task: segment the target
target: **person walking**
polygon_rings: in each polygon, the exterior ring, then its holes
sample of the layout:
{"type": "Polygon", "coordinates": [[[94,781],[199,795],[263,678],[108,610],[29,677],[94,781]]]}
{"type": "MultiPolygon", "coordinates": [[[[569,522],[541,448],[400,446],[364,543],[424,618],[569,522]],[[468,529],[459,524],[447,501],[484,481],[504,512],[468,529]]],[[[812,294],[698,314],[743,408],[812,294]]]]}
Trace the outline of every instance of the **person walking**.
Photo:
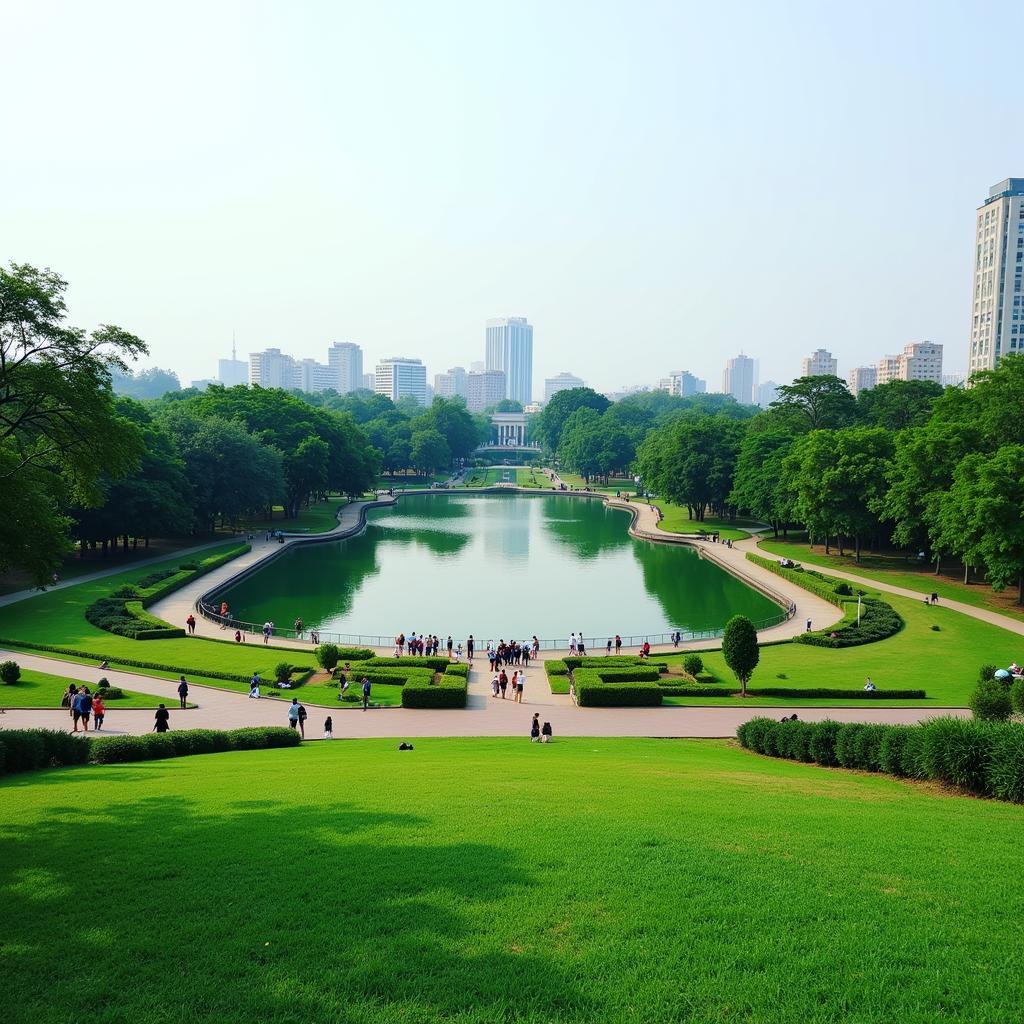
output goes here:
{"type": "Polygon", "coordinates": [[[499,691],[499,678],[497,674],[498,673],[494,673],[491,681],[492,697],[497,698],[499,691]]]}
{"type": "Polygon", "coordinates": [[[288,722],[290,728],[295,729],[298,727],[299,719],[299,706],[297,698],[293,698],[291,704],[288,709],[288,722]]]}
{"type": "Polygon", "coordinates": [[[79,688],[74,683],[70,683],[67,690],[62,699],[62,706],[67,707],[69,711],[69,718],[74,720],[74,700],[79,688]]]}
{"type": "Polygon", "coordinates": [[[298,704],[298,723],[301,736],[304,740],[304,728],[307,717],[307,712],[305,708],[302,704],[298,704]]]}
{"type": "Polygon", "coordinates": [[[163,733],[169,730],[169,712],[163,703],[161,703],[155,713],[155,722],[153,731],[159,733],[163,733]]]}
{"type": "Polygon", "coordinates": [[[523,696],[525,680],[525,676],[522,672],[518,672],[515,682],[516,698],[516,702],[523,703],[523,696]]]}
{"type": "Polygon", "coordinates": [[[99,731],[102,727],[105,717],[105,706],[101,697],[97,695],[92,702],[92,708],[94,724],[94,731],[99,731]]]}
{"type": "Polygon", "coordinates": [[[505,700],[508,683],[508,678],[504,669],[502,669],[499,676],[499,685],[501,692],[501,699],[505,700]]]}
{"type": "Polygon", "coordinates": [[[187,709],[187,700],[189,689],[187,682],[184,676],[181,676],[177,691],[181,709],[187,709]]]}
{"type": "Polygon", "coordinates": [[[329,740],[333,739],[333,727],[332,716],[327,716],[324,723],[324,739],[329,740]]]}
{"type": "Polygon", "coordinates": [[[193,614],[190,613],[186,620],[187,628],[189,635],[194,635],[196,627],[196,620],[193,614]]]}
{"type": "Polygon", "coordinates": [[[574,631],[571,635],[569,650],[570,655],[575,655],[577,648],[576,635],[574,631]]]}
{"type": "Polygon", "coordinates": [[[622,645],[622,641],[621,636],[617,634],[614,639],[615,653],[617,655],[619,655],[621,650],[622,645]]]}
{"type": "Polygon", "coordinates": [[[270,622],[266,621],[262,628],[263,641],[265,645],[268,645],[272,632],[273,628],[270,622]]]}
{"type": "Polygon", "coordinates": [[[806,618],[806,632],[811,632],[812,628],[812,622],[811,618],[806,618]]]}
{"type": "Polygon", "coordinates": [[[612,642],[611,638],[609,638],[606,645],[606,656],[610,656],[612,649],[612,642]]]}
{"type": "Polygon", "coordinates": [[[361,683],[363,708],[364,712],[368,709],[372,688],[369,678],[364,676],[361,683]]]}
{"type": "Polygon", "coordinates": [[[74,726],[73,731],[77,733],[79,721],[81,721],[84,732],[88,732],[90,714],[92,710],[92,699],[87,686],[83,686],[75,696],[73,704],[73,712],[72,717],[74,726]]]}
{"type": "Polygon", "coordinates": [[[447,636],[447,654],[449,662],[452,658],[453,642],[451,635],[447,636]]]}
{"type": "Polygon", "coordinates": [[[301,617],[297,617],[294,623],[294,629],[296,636],[296,638],[301,640],[303,637],[303,622],[301,617]]]}
{"type": "Polygon", "coordinates": [[[471,633],[468,638],[466,647],[467,653],[467,660],[470,664],[473,662],[475,646],[474,636],[471,633]]]}

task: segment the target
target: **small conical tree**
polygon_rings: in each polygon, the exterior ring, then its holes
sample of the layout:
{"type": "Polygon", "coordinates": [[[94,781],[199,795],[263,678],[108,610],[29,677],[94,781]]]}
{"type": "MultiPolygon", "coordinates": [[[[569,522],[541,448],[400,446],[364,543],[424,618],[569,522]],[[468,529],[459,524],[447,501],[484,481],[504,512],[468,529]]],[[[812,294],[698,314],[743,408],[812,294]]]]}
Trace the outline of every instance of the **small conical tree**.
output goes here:
{"type": "Polygon", "coordinates": [[[747,685],[759,660],[759,652],[756,629],[750,619],[742,615],[735,615],[727,624],[724,631],[722,648],[725,661],[741,684],[741,695],[745,698],[747,685]]]}

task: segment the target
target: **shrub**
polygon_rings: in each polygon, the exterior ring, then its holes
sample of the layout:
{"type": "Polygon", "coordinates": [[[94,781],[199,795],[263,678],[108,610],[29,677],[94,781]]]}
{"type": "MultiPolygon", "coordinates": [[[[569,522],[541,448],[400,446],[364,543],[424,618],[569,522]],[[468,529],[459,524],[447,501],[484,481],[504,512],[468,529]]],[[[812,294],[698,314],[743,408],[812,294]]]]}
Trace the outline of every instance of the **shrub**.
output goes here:
{"type": "Polygon", "coordinates": [[[450,676],[459,676],[468,679],[469,667],[466,663],[451,663],[444,669],[444,674],[450,676]]]}
{"type": "Polygon", "coordinates": [[[693,653],[685,656],[683,660],[683,670],[691,676],[697,676],[703,671],[704,665],[702,658],[697,654],[693,653]]]}
{"type": "Polygon", "coordinates": [[[837,766],[836,751],[836,742],[840,723],[830,720],[813,724],[808,746],[808,752],[815,763],[825,766],[837,766]]]}
{"type": "Polygon", "coordinates": [[[813,760],[810,753],[810,738],[813,728],[811,723],[793,720],[778,723],[776,739],[776,745],[779,755],[793,760],[809,763],[813,760]]]}
{"type": "Polygon", "coordinates": [[[978,683],[969,701],[969,705],[976,719],[980,721],[1006,721],[1010,716],[1012,709],[1010,694],[1003,684],[993,678],[984,680],[978,683]]]}
{"type": "Polygon", "coordinates": [[[32,770],[46,766],[46,748],[40,734],[43,730],[3,730],[2,737],[5,748],[5,770],[10,773],[32,770]]]}
{"type": "Polygon", "coordinates": [[[905,776],[905,771],[903,762],[904,750],[909,738],[915,732],[915,727],[895,725],[886,727],[879,749],[879,762],[881,771],[896,776],[905,776]]]}
{"type": "Polygon", "coordinates": [[[993,729],[987,722],[953,718],[941,718],[930,721],[924,726],[925,740],[925,764],[930,778],[977,793],[985,793],[995,735],[993,729]]]}
{"type": "Polygon", "coordinates": [[[17,683],[21,676],[21,672],[19,664],[11,659],[0,663],[0,681],[7,685],[13,685],[17,683]]]}
{"type": "Polygon", "coordinates": [[[554,676],[564,676],[568,675],[569,669],[563,660],[549,660],[544,663],[545,672],[549,679],[554,676]]]}
{"type": "Polygon", "coordinates": [[[990,751],[990,758],[986,781],[986,791],[996,798],[1017,803],[1024,802],[1024,727],[1017,725],[1006,725],[994,729],[994,738],[990,751]]]}
{"type": "Polygon", "coordinates": [[[725,697],[733,695],[739,692],[736,688],[725,688],[718,686],[691,684],[670,679],[658,681],[657,687],[663,696],[692,697],[696,698],[705,697],[725,697]]]}
{"type": "Polygon", "coordinates": [[[632,706],[661,706],[663,691],[657,684],[637,682],[606,683],[599,680],[576,681],[576,699],[579,706],[615,706],[619,707],[632,706]]]}
{"type": "Polygon", "coordinates": [[[931,630],[936,632],[940,631],[940,627],[937,625],[933,624],[930,628],[931,630]]]}
{"type": "Polygon", "coordinates": [[[1018,714],[1024,714],[1024,677],[1013,680],[1010,690],[1010,698],[1013,711],[1018,714]]]}
{"type": "Polygon", "coordinates": [[[436,684],[422,677],[410,677],[402,690],[402,704],[403,708],[421,709],[432,708],[439,709],[462,708],[466,706],[468,685],[467,678],[459,675],[444,673],[436,684]]]}
{"type": "Polygon", "coordinates": [[[287,727],[251,727],[228,730],[225,735],[233,750],[241,750],[275,748],[298,746],[302,740],[298,731],[287,727]]]}
{"type": "Polygon", "coordinates": [[[278,683],[289,681],[292,671],[292,664],[283,661],[277,664],[274,669],[274,677],[278,683]]]}
{"type": "Polygon", "coordinates": [[[849,583],[844,581],[836,584],[833,590],[834,593],[841,596],[850,596],[854,593],[849,583]]]}
{"type": "Polygon", "coordinates": [[[993,679],[997,670],[997,666],[993,664],[985,664],[980,667],[978,680],[979,682],[993,679]]]}
{"type": "Polygon", "coordinates": [[[912,727],[903,745],[901,756],[902,775],[908,778],[923,780],[929,778],[929,767],[928,769],[926,734],[924,729],[920,727],[912,727]]]}
{"type": "Polygon", "coordinates": [[[333,672],[339,661],[339,650],[336,644],[330,643],[322,643],[315,649],[315,656],[318,664],[326,671],[333,672]]]}
{"type": "Polygon", "coordinates": [[[926,691],[916,689],[894,690],[879,690],[869,691],[853,689],[810,688],[756,687],[748,689],[747,695],[769,697],[789,697],[807,699],[882,700],[922,700],[927,698],[926,691]]]}
{"type": "Polygon", "coordinates": [[[124,699],[125,695],[123,690],[119,687],[101,686],[96,691],[94,695],[99,697],[105,701],[117,700],[124,699]]]}
{"type": "Polygon", "coordinates": [[[859,723],[846,723],[841,725],[836,734],[835,741],[835,759],[839,766],[850,769],[856,769],[861,767],[859,760],[859,747],[858,740],[860,731],[866,727],[859,723]]]}
{"type": "Polygon", "coordinates": [[[821,631],[799,634],[794,642],[829,648],[842,648],[880,641],[893,636],[903,628],[904,620],[887,602],[873,598],[863,598],[860,623],[856,623],[856,603],[848,604],[846,617],[840,624],[821,631]]]}
{"type": "Polygon", "coordinates": [[[218,749],[215,738],[217,731],[206,729],[172,730],[166,734],[174,749],[176,756],[180,756],[213,753],[218,749]]]}
{"type": "Polygon", "coordinates": [[[88,762],[90,750],[88,741],[86,737],[81,737],[61,731],[44,729],[37,732],[43,744],[44,750],[44,763],[53,766],[61,766],[83,764],[88,762]]]}

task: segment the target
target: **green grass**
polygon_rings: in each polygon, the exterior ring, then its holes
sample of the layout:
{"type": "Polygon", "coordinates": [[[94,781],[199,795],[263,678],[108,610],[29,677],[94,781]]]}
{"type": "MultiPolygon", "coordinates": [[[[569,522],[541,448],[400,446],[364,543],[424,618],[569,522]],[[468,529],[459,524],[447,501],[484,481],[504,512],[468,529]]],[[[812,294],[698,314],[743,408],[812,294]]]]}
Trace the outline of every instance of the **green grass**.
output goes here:
{"type": "Polygon", "coordinates": [[[857,563],[853,555],[824,554],[823,546],[813,550],[801,534],[789,539],[774,539],[767,536],[759,542],[759,547],[772,554],[791,558],[802,563],[843,570],[879,582],[924,594],[938,593],[940,599],[953,600],[976,607],[1024,618],[1024,609],[1017,602],[1017,588],[1009,588],[1001,594],[996,594],[987,584],[979,583],[968,585],[947,576],[937,576],[926,566],[916,569],[916,561],[909,562],[900,555],[874,554],[862,553],[861,562],[857,563]]]}
{"type": "Polygon", "coordinates": [[[275,506],[271,520],[261,515],[239,520],[238,529],[258,534],[271,529],[289,532],[307,532],[314,533],[331,531],[337,524],[337,512],[349,502],[347,496],[334,495],[321,502],[316,502],[307,507],[300,509],[296,517],[285,520],[283,506],[275,506]]]}
{"type": "MultiPolygon", "coordinates": [[[[59,708],[70,681],[80,685],[82,681],[23,668],[19,682],[14,685],[0,685],[0,708],[59,708]]],[[[123,699],[106,701],[108,715],[120,708],[155,708],[166,698],[125,690],[123,699]]],[[[95,684],[88,684],[93,693],[96,689],[95,684]]]]}
{"type": "Polygon", "coordinates": [[[632,477],[623,478],[615,477],[610,477],[608,483],[586,482],[581,475],[567,472],[559,472],[559,477],[567,486],[580,488],[589,487],[593,490],[614,495],[616,491],[627,491],[632,495],[636,493],[636,486],[632,477]]]}
{"type": "MultiPolygon", "coordinates": [[[[350,679],[349,694],[354,694],[360,697],[360,703],[348,703],[338,700],[339,687],[336,681],[334,687],[325,682],[309,682],[294,691],[282,691],[282,696],[297,695],[304,704],[330,707],[340,710],[361,709],[361,695],[360,680],[354,672],[350,679]]],[[[402,686],[389,684],[373,683],[371,690],[371,705],[383,707],[400,707],[402,703],[402,686]]],[[[264,687],[264,692],[273,687],[264,687]]]]}
{"type": "MultiPolygon", "coordinates": [[[[941,606],[929,607],[914,600],[883,593],[882,598],[892,605],[906,621],[906,628],[887,640],[851,648],[831,649],[793,643],[764,646],[750,686],[862,688],[869,674],[879,689],[917,688],[926,690],[928,701],[872,702],[870,706],[965,706],[977,681],[979,667],[986,662],[1006,666],[1019,654],[1023,641],[1018,635],[941,606]],[[932,624],[941,627],[937,633],[931,629],[932,624]]],[[[723,682],[734,683],[720,651],[700,652],[707,669],[723,682]]],[[[665,703],[713,705],[720,701],[700,698],[665,698],[665,703]]],[[[777,705],[786,703],[776,698],[747,698],[743,705],[777,705]]],[[[819,702],[800,699],[797,703],[854,706],[852,701],[819,702]]],[[[664,659],[672,663],[685,656],[673,654],[664,659]]],[[[720,703],[735,704],[739,698],[723,698],[720,703]]]]}
{"type": "Polygon", "coordinates": [[[708,516],[702,521],[691,520],[687,507],[674,504],[655,497],[649,502],[662,511],[663,519],[657,524],[660,530],[673,533],[694,533],[702,530],[719,532],[721,539],[742,540],[750,536],[748,528],[754,528],[762,525],[753,520],[740,518],[729,520],[708,516]]]}
{"type": "MultiPolygon", "coordinates": [[[[83,614],[89,604],[125,583],[132,582],[165,565],[178,565],[180,557],[148,567],[131,570],[102,579],[40,594],[0,609],[0,637],[30,643],[66,647],[95,654],[95,662],[106,656],[116,668],[119,657],[205,671],[249,675],[256,669],[265,679],[272,678],[274,666],[281,661],[312,666],[314,661],[312,650],[276,650],[255,642],[242,645],[195,637],[165,640],[138,641],[106,632],[87,622],[83,614]]],[[[211,679],[210,685],[245,691],[245,684],[211,679]]],[[[175,678],[178,673],[139,669],[146,674],[175,678]]],[[[237,542],[207,550],[212,556],[237,546],[237,542]]],[[[88,664],[93,662],[84,658],[78,660],[88,664]]],[[[197,683],[203,679],[190,675],[197,683]]]]}
{"type": "Polygon", "coordinates": [[[523,470],[513,466],[492,466],[485,468],[475,469],[467,472],[463,482],[466,487],[487,487],[502,483],[516,484],[520,482],[519,473],[524,472],[530,474],[530,470],[523,470]]]}
{"type": "Polygon", "coordinates": [[[206,755],[158,762],[51,770],[3,780],[0,837],[6,1019],[12,1024],[215,1021],[498,1024],[748,1021],[781,1024],[812,1022],[993,1024],[1018,1019],[1024,988],[1019,962],[1022,807],[946,795],[901,781],[766,759],[718,741],[560,740],[546,747],[519,740],[416,740],[411,753],[398,753],[396,740],[317,743],[295,749],[206,755]]]}

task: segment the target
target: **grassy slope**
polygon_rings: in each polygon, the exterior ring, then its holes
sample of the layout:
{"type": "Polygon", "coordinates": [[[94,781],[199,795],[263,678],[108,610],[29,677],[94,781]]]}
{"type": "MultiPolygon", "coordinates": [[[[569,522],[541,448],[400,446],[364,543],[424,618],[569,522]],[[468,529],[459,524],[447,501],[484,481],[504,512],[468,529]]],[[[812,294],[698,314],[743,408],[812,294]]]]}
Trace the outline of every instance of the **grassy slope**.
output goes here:
{"type": "MultiPolygon", "coordinates": [[[[9,708],[55,708],[61,706],[61,698],[69,683],[76,680],[23,668],[21,678],[16,685],[0,685],[0,707],[9,708]]],[[[123,699],[107,701],[107,715],[120,708],[156,708],[161,701],[159,697],[125,690],[123,699]]],[[[90,689],[94,692],[96,687],[90,684],[90,689]]]]}
{"type": "Polygon", "coordinates": [[[840,569],[869,579],[925,594],[937,593],[941,599],[955,600],[969,605],[1023,618],[1024,608],[1016,604],[1017,588],[1010,588],[1002,594],[997,594],[986,584],[967,585],[945,576],[936,577],[927,567],[915,571],[913,562],[908,562],[899,556],[862,554],[861,564],[856,562],[853,555],[825,555],[823,547],[811,548],[805,541],[776,539],[764,538],[758,545],[768,552],[808,564],[840,569]]]}
{"type": "Polygon", "coordinates": [[[0,834],[0,884],[4,893],[5,1017],[11,1024],[213,1021],[486,1022],[840,1022],[999,1022],[1017,1019],[1024,994],[1019,962],[1022,808],[946,795],[898,781],[764,759],[720,742],[558,739],[547,748],[519,740],[417,740],[413,753],[398,753],[394,740],[319,744],[293,750],[224,754],[141,764],[57,770],[0,781],[4,811],[0,834]]]}
{"type": "MultiPolygon", "coordinates": [[[[282,660],[313,666],[313,652],[275,650],[256,643],[241,645],[212,641],[194,637],[168,640],[138,641],[108,633],[90,624],[84,617],[85,608],[99,597],[125,583],[141,578],[164,564],[176,565],[180,559],[171,559],[164,563],[45,593],[0,609],[0,637],[94,652],[97,660],[106,656],[116,668],[118,657],[170,665],[247,675],[258,669],[264,678],[273,678],[273,667],[282,660]]],[[[237,689],[248,689],[242,684],[219,683],[237,689]]],[[[210,548],[209,554],[216,554],[222,548],[210,548]]],[[[223,544],[224,551],[236,544],[223,544]]]]}
{"type": "Polygon", "coordinates": [[[729,520],[708,516],[702,521],[691,520],[688,509],[660,499],[652,499],[650,503],[661,509],[664,518],[658,523],[658,528],[667,532],[682,533],[693,533],[703,529],[709,531],[718,530],[722,539],[741,540],[750,536],[750,532],[742,527],[755,527],[759,525],[756,521],[743,519],[729,520]]]}
{"type": "Polygon", "coordinates": [[[313,503],[308,507],[300,509],[298,516],[290,519],[284,519],[282,506],[275,506],[272,519],[260,516],[251,517],[240,521],[239,528],[257,533],[264,532],[268,529],[290,531],[327,532],[337,525],[337,511],[349,501],[347,497],[334,495],[328,497],[325,501],[313,503]]]}

